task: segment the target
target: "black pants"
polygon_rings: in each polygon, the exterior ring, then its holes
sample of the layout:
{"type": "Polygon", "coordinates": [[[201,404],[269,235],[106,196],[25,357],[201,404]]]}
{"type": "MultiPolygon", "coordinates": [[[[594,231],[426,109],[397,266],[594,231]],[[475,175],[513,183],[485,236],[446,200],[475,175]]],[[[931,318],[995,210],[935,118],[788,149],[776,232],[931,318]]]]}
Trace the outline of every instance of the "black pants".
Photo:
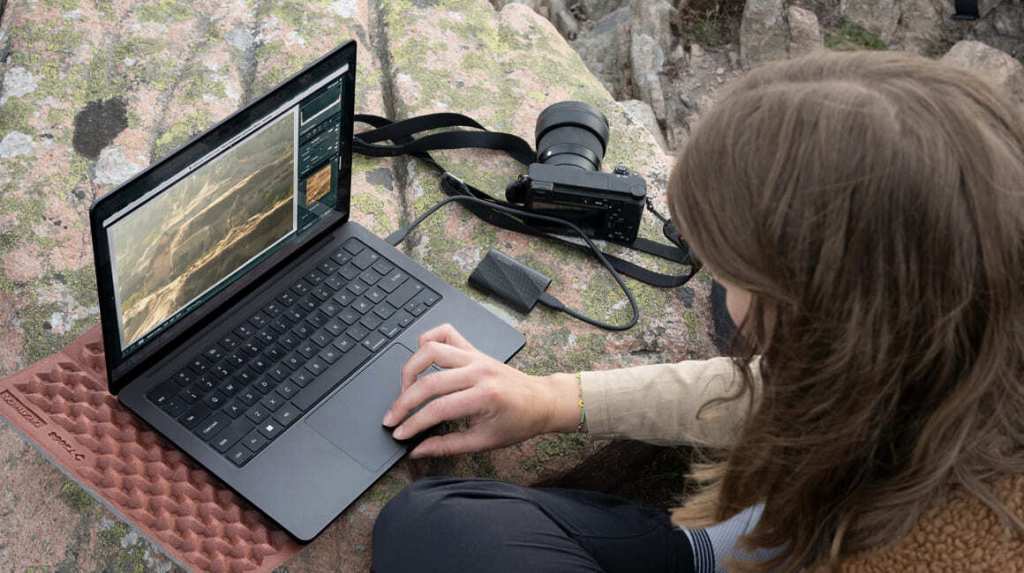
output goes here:
{"type": "Polygon", "coordinates": [[[692,550],[685,533],[671,525],[666,511],[640,505],[608,495],[578,490],[526,488],[499,481],[474,479],[431,478],[415,482],[386,505],[374,526],[373,567],[376,573],[409,572],[519,572],[534,573],[561,572],[693,572],[692,550]]]}

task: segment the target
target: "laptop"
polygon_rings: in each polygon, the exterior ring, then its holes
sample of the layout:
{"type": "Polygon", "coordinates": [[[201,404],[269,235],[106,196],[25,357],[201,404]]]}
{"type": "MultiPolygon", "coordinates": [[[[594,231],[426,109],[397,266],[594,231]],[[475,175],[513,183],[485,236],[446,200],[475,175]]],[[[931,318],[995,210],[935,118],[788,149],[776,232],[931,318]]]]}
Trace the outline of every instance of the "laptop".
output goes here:
{"type": "Polygon", "coordinates": [[[439,324],[450,322],[480,350],[501,361],[509,360],[526,342],[519,332],[350,218],[353,115],[357,45],[343,45],[91,205],[90,216],[109,389],[127,407],[299,540],[310,540],[405,454],[410,444],[395,442],[380,421],[399,392],[401,367],[418,347],[418,335],[439,324]]]}

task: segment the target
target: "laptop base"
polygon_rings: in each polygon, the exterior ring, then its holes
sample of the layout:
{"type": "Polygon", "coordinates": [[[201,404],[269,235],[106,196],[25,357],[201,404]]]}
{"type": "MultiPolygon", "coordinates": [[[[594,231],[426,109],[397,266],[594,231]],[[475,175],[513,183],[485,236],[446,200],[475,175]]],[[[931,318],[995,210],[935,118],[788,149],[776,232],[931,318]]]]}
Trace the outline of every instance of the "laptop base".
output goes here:
{"type": "Polygon", "coordinates": [[[216,322],[230,322],[234,316],[250,316],[272,301],[280,286],[303,277],[318,258],[339,248],[349,239],[357,238],[442,297],[395,339],[386,344],[350,378],[303,415],[276,440],[239,468],[147,399],[147,394],[179,369],[187,366],[187,359],[217,340],[221,333],[213,328],[176,349],[158,368],[149,372],[146,381],[136,380],[118,395],[123,403],[300,540],[309,541],[403,456],[408,447],[393,441],[380,425],[385,409],[399,390],[401,365],[418,346],[418,335],[445,322],[453,324],[475,347],[498,360],[507,361],[526,343],[521,333],[358,224],[351,221],[339,227],[302,256],[275,274],[266,284],[229,310],[216,322]],[[363,436],[365,440],[354,440],[348,436],[363,436]]]}

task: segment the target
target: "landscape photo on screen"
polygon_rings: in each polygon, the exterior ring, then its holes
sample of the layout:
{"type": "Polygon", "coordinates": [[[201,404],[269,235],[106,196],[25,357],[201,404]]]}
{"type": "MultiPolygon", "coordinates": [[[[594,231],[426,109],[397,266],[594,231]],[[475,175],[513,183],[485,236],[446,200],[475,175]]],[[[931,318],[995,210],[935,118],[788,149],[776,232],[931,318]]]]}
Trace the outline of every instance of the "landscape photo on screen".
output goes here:
{"type": "Polygon", "coordinates": [[[332,165],[328,162],[306,180],[306,205],[312,205],[327,196],[331,189],[332,165]]]}
{"type": "Polygon", "coordinates": [[[115,293],[119,302],[122,346],[127,347],[293,231],[295,112],[291,110],[151,199],[108,228],[113,261],[115,293]]]}

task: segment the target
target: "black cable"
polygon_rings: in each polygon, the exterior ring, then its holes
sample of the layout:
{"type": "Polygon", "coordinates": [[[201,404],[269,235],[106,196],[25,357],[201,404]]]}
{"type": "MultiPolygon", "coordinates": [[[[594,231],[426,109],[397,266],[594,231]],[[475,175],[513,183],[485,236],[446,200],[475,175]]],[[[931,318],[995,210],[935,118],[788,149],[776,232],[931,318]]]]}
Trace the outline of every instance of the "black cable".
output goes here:
{"type": "MultiPolygon", "coordinates": [[[[469,202],[511,215],[531,217],[544,221],[567,226],[583,239],[594,254],[610,273],[625,295],[631,307],[632,317],[626,325],[612,325],[587,317],[568,308],[554,297],[544,293],[538,301],[555,310],[559,310],[582,321],[608,330],[623,331],[635,326],[639,318],[639,310],[633,295],[619,274],[605,257],[603,253],[578,226],[567,220],[513,208],[466,195],[464,196],[450,196],[434,204],[408,225],[389,235],[386,240],[395,247],[405,240],[410,232],[440,208],[452,202],[469,202]]],[[[444,176],[462,184],[461,180],[445,172],[444,176]]]]}

